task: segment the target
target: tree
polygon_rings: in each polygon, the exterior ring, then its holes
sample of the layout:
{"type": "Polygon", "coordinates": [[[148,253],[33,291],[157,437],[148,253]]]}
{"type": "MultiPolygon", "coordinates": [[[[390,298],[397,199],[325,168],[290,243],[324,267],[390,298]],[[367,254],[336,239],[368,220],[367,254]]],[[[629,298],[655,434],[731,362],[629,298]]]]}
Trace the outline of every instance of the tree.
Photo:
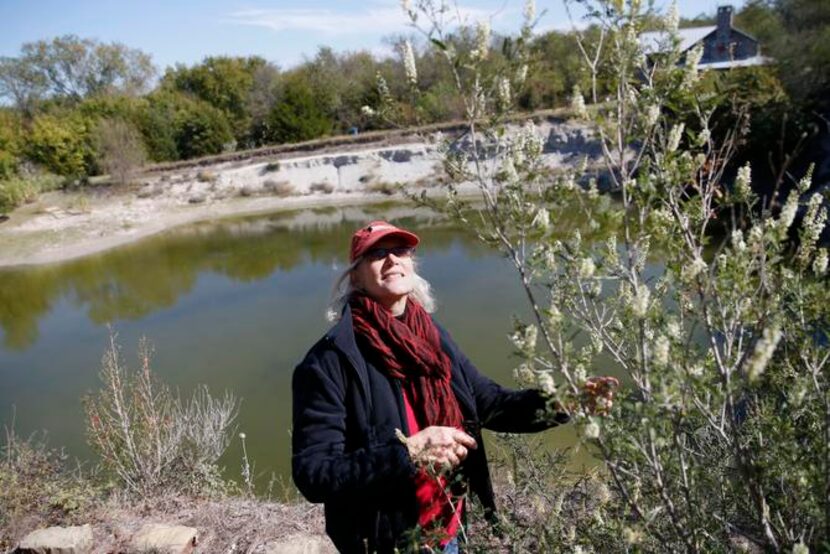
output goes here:
{"type": "Polygon", "coordinates": [[[262,87],[262,78],[275,68],[263,59],[255,56],[247,57],[219,57],[206,57],[201,63],[189,68],[180,65],[167,71],[162,81],[162,87],[181,92],[202,100],[223,112],[231,126],[236,140],[242,144],[249,144],[251,131],[251,114],[249,110],[249,99],[252,93],[256,79],[260,80],[257,84],[262,87]]]}
{"type": "Polygon", "coordinates": [[[66,35],[47,41],[43,40],[22,45],[20,57],[0,59],[0,95],[9,98],[24,112],[31,113],[34,104],[47,97],[60,97],[76,102],[91,95],[119,93],[133,95],[143,93],[156,71],[148,54],[119,43],[106,44],[90,39],[82,39],[73,35],[66,35]]]}
{"type": "Polygon", "coordinates": [[[157,161],[184,159],[220,153],[225,150],[232,144],[234,139],[231,128],[222,112],[205,102],[177,92],[159,90],[147,96],[147,103],[137,115],[137,127],[141,132],[150,159],[157,161]]]}
{"type": "Polygon", "coordinates": [[[271,142],[282,143],[303,141],[323,136],[331,131],[333,122],[317,101],[314,93],[310,85],[300,77],[296,76],[286,81],[278,102],[272,109],[267,120],[266,139],[271,142]]]}

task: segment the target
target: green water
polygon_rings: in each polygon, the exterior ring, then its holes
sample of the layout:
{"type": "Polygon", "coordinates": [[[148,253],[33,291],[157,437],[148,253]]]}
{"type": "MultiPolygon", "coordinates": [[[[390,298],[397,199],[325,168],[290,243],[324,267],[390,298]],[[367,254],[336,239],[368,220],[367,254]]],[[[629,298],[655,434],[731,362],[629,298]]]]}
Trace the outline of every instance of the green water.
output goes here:
{"type": "MultiPolygon", "coordinates": [[[[108,323],[116,330],[126,359],[135,368],[138,340],[145,335],[155,347],[152,368],[169,384],[186,394],[197,384],[206,383],[214,394],[227,389],[242,399],[237,431],[246,433],[249,458],[253,461],[260,490],[274,476],[290,482],[290,381],[293,367],[328,327],[323,315],[332,281],[344,266],[351,232],[373,218],[387,218],[418,233],[423,241],[418,253],[421,274],[433,284],[440,306],[436,315],[481,371],[503,384],[510,385],[516,360],[510,357],[511,316],[524,308],[525,297],[506,259],[482,245],[471,235],[428,212],[394,204],[370,207],[300,211],[272,216],[226,220],[183,228],[105,253],[62,264],[0,271],[0,425],[14,421],[18,433],[47,432],[51,444],[65,446],[69,454],[83,460],[94,459],[85,442],[81,396],[98,387],[99,362],[108,342],[108,323]]],[[[238,478],[242,452],[237,438],[224,460],[228,475],[238,478]]],[[[571,428],[549,431],[550,440],[563,445],[575,442],[571,428]]],[[[577,224],[563,221],[564,228],[577,224]]]]}

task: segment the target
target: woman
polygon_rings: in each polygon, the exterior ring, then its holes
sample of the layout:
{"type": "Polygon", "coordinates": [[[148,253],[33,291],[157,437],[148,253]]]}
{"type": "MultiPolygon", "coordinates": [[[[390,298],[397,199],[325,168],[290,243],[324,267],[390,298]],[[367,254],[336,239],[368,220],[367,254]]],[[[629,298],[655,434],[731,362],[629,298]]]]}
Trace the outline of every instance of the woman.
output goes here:
{"type": "Polygon", "coordinates": [[[550,400],[538,390],[508,391],[481,374],[429,314],[435,306],[427,282],[415,273],[413,252],[420,239],[413,233],[376,220],[352,235],[350,265],[337,282],[331,313],[339,320],[296,367],[293,378],[293,477],[298,488],[309,501],[325,503],[326,530],[339,551],[349,553],[407,551],[424,547],[443,552],[457,552],[467,490],[476,494],[488,515],[494,515],[494,499],[480,430],[482,426],[500,432],[536,432],[569,420],[562,410],[544,418],[550,400]]]}

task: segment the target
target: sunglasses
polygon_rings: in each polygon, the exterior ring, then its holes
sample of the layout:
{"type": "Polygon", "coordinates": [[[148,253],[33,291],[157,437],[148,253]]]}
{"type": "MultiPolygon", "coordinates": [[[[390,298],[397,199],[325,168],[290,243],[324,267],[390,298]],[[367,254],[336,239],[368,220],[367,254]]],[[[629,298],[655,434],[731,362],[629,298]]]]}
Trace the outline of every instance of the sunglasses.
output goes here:
{"type": "Polygon", "coordinates": [[[363,254],[363,258],[373,261],[377,261],[385,259],[391,254],[398,258],[407,258],[412,256],[416,248],[409,246],[394,246],[396,247],[381,248],[381,247],[369,249],[363,254]]]}

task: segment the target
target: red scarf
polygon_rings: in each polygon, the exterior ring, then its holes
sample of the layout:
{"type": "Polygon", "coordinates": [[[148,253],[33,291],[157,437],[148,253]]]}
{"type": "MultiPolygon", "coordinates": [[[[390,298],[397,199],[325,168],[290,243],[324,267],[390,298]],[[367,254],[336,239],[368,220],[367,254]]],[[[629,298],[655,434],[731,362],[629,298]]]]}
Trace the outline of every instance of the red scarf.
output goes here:
{"type": "Polygon", "coordinates": [[[405,313],[399,318],[394,317],[389,310],[365,295],[353,295],[350,301],[355,332],[366,340],[380,361],[380,369],[393,378],[401,380],[417,417],[424,427],[435,425],[462,428],[463,416],[450,384],[451,372],[451,362],[441,345],[439,332],[432,319],[418,302],[408,298],[405,313]]]}

